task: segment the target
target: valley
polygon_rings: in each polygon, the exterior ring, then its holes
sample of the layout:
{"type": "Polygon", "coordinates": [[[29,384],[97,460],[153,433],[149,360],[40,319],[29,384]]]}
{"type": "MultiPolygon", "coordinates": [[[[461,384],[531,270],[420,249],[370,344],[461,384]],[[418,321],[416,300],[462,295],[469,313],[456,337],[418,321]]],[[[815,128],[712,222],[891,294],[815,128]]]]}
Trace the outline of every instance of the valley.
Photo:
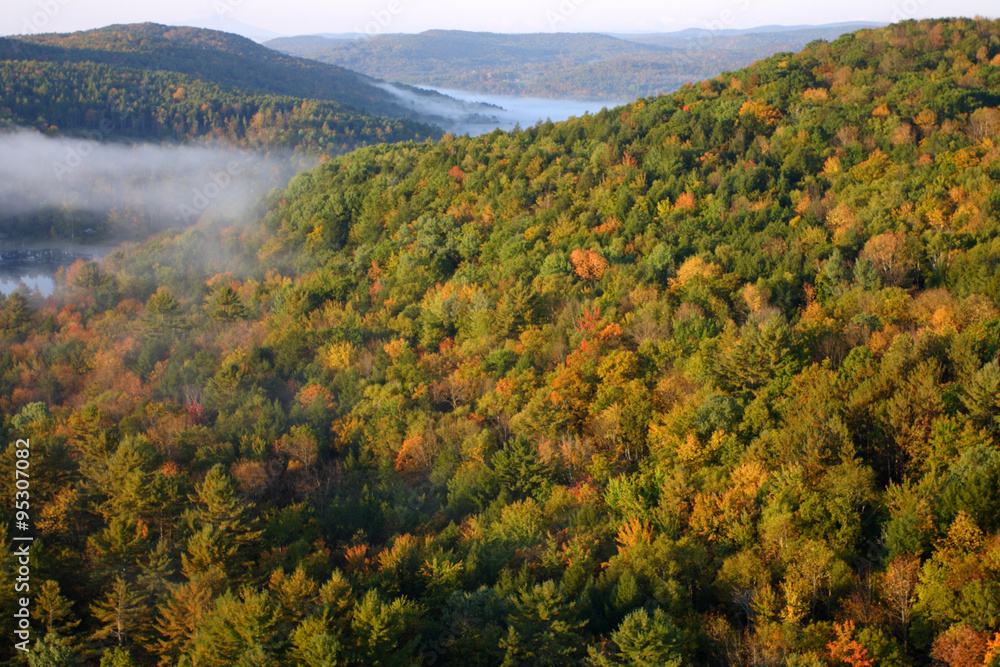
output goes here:
{"type": "Polygon", "coordinates": [[[696,64],[676,59],[678,42],[704,33],[570,36],[440,31],[359,40],[280,42],[339,64],[287,55],[226,33],[146,23],[0,40],[0,261],[0,484],[0,617],[18,619],[23,644],[0,644],[0,661],[62,667],[424,665],[887,667],[996,665],[1000,659],[1000,35],[1000,20],[981,17],[908,20],[882,25],[771,28],[715,34],[696,64]]]}

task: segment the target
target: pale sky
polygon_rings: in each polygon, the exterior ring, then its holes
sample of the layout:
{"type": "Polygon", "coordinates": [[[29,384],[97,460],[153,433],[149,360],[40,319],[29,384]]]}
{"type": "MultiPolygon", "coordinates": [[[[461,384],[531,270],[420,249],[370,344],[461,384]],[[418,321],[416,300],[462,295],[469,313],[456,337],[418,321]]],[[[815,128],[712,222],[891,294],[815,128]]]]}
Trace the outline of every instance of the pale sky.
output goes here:
{"type": "Polygon", "coordinates": [[[792,25],[855,21],[891,22],[902,19],[953,16],[999,16],[997,0],[842,0],[805,4],[798,0],[543,0],[326,0],[1,0],[0,35],[48,32],[68,32],[113,24],[149,21],[170,24],[198,21],[220,16],[286,35],[350,32],[417,32],[435,28],[506,32],[626,32],[637,31],[664,32],[693,27],[716,30],[774,24],[792,25]]]}

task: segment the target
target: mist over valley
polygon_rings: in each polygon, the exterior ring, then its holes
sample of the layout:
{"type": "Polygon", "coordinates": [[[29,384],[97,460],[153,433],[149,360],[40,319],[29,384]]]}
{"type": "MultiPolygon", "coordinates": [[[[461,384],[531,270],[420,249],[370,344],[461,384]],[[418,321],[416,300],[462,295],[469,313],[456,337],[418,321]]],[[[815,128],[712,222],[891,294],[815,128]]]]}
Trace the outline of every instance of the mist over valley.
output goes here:
{"type": "Polygon", "coordinates": [[[0,290],[7,292],[17,288],[17,278],[47,295],[52,293],[51,273],[79,257],[100,258],[107,249],[124,240],[141,240],[159,231],[186,227],[201,222],[218,226],[244,222],[253,205],[274,188],[284,186],[295,173],[315,166],[317,158],[285,152],[271,155],[216,145],[179,145],[102,141],[99,133],[76,137],[48,137],[28,128],[0,133],[0,275],[4,280],[0,290]]]}

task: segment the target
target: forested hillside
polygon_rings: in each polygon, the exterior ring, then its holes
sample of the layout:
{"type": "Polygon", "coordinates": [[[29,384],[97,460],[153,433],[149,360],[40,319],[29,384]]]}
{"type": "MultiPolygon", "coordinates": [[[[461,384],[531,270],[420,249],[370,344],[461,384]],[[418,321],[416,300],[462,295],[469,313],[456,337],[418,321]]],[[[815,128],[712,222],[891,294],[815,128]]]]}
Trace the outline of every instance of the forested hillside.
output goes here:
{"type": "Polygon", "coordinates": [[[240,36],[224,32],[186,27],[174,27],[150,23],[111,26],[77,33],[31,35],[14,38],[6,47],[19,50],[18,60],[29,58],[49,62],[89,62],[147,70],[162,70],[185,74],[216,85],[274,95],[331,101],[379,115],[405,118],[409,112],[396,98],[375,85],[375,81],[357,72],[311,60],[284,55],[240,36]]]}
{"type": "MultiPolygon", "coordinates": [[[[725,70],[739,68],[777,52],[797,50],[816,39],[835,39],[846,32],[866,26],[859,24],[834,24],[827,26],[803,26],[796,29],[763,28],[759,31],[697,30],[645,35],[581,33],[502,34],[435,29],[418,34],[387,34],[352,40],[307,36],[273,39],[265,45],[287,53],[311,58],[393,81],[505,95],[621,101],[672,91],[684,83],[712,77],[725,70]]],[[[565,31],[564,16],[552,26],[565,31]]]]}
{"type": "Polygon", "coordinates": [[[362,76],[339,68],[285,56],[240,37],[212,31],[141,24],[61,35],[0,38],[0,122],[33,127],[51,133],[98,132],[108,139],[181,140],[205,136],[243,147],[271,149],[285,148],[317,153],[339,154],[362,145],[437,136],[436,128],[403,117],[408,112],[393,97],[362,76]]]}
{"type": "MultiPolygon", "coordinates": [[[[242,225],[219,229],[197,227],[121,250],[99,265],[79,263],[64,272],[62,291],[42,304],[12,295],[0,307],[0,408],[5,414],[2,495],[14,498],[15,438],[30,438],[34,664],[193,665],[1000,665],[1000,145],[1000,21],[958,19],[906,23],[854,34],[600,114],[515,132],[368,147],[300,175],[242,225]]],[[[15,571],[9,530],[0,542],[0,572],[15,571]]],[[[0,585],[0,613],[11,618],[15,593],[0,585]]]]}

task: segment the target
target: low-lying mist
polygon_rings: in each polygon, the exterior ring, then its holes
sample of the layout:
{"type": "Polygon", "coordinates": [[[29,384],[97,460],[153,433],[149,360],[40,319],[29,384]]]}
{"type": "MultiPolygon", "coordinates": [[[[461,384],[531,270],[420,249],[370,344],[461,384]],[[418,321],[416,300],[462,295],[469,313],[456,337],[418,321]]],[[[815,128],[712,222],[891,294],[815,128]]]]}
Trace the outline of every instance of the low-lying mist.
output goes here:
{"type": "Polygon", "coordinates": [[[398,98],[401,104],[411,110],[413,115],[438,126],[449,132],[474,135],[484,133],[502,126],[503,122],[499,115],[507,111],[499,106],[483,102],[467,100],[445,95],[436,90],[427,88],[422,89],[385,82],[374,84],[398,98]]]}
{"type": "Polygon", "coordinates": [[[47,137],[29,129],[0,134],[0,235],[8,243],[42,238],[85,239],[89,236],[106,241],[121,237],[137,237],[166,228],[187,226],[204,219],[236,222],[271,188],[284,185],[296,173],[316,163],[299,155],[270,156],[216,146],[105,143],[97,138],[47,137]]]}
{"type": "Polygon", "coordinates": [[[458,134],[481,135],[497,129],[508,131],[519,125],[524,129],[544,120],[561,121],[573,116],[581,116],[586,113],[595,113],[606,107],[610,108],[629,101],[596,101],[523,97],[508,95],[498,95],[451,89],[420,86],[427,94],[415,94],[412,86],[403,87],[389,83],[382,83],[378,86],[397,96],[404,105],[446,130],[458,134]]]}

